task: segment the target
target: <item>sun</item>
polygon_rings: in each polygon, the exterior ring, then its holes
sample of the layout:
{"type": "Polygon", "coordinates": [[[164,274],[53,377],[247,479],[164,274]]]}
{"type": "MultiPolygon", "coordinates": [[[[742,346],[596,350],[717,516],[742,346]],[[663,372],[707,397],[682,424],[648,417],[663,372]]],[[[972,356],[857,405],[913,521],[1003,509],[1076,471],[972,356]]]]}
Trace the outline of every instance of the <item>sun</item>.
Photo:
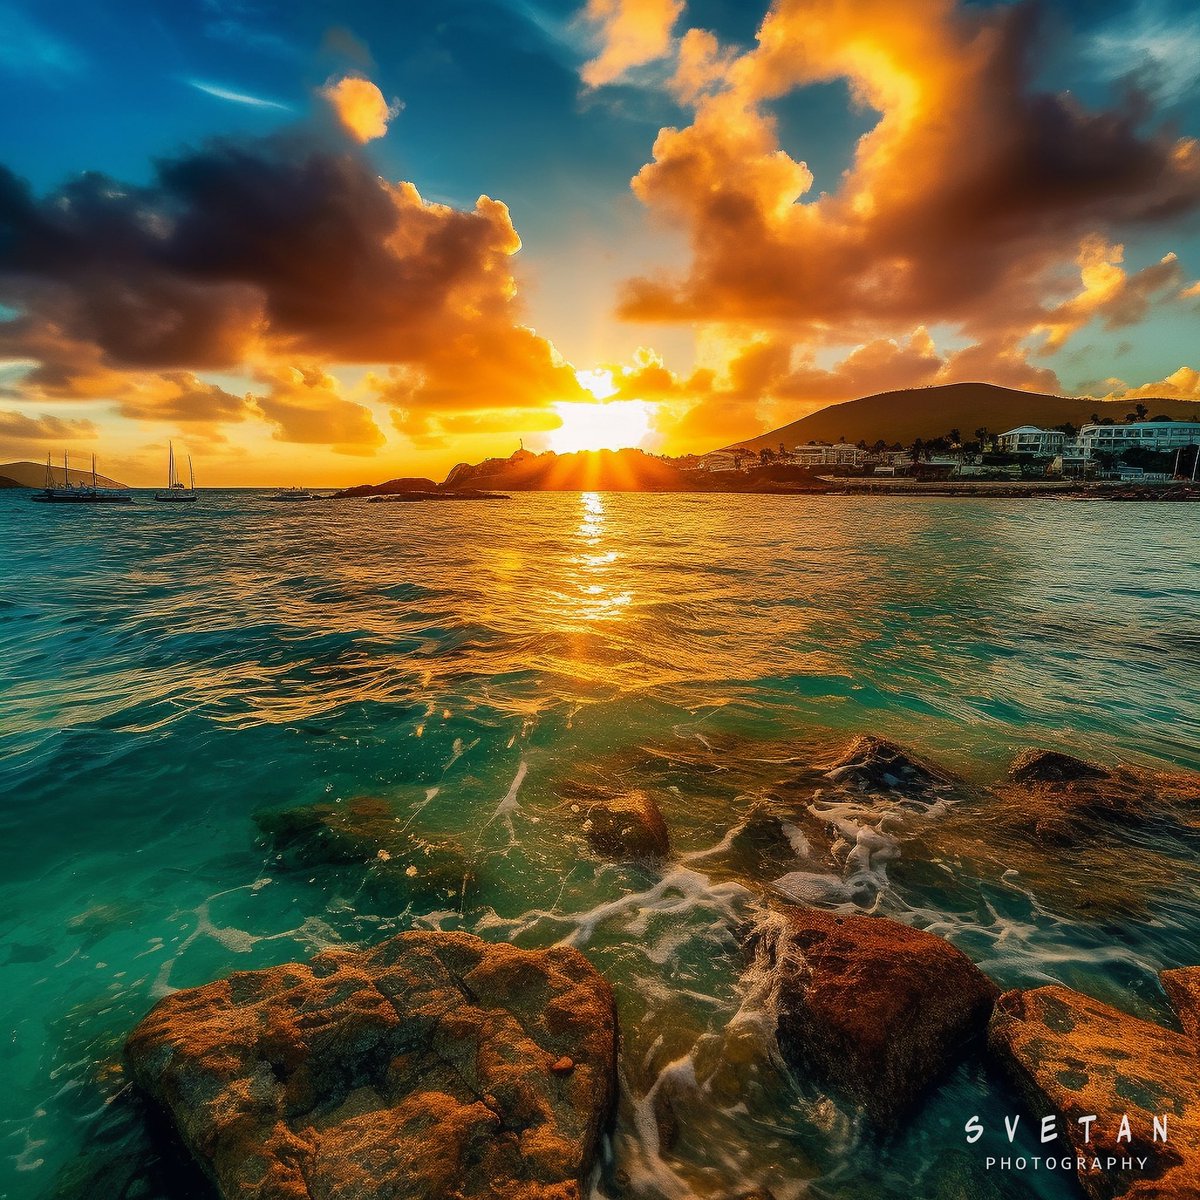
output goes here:
{"type": "Polygon", "coordinates": [[[558,453],[567,453],[584,450],[620,449],[639,446],[651,432],[654,405],[638,400],[610,400],[617,390],[610,370],[581,370],[576,372],[579,383],[597,399],[591,402],[564,401],[555,404],[552,409],[562,422],[559,427],[549,432],[547,442],[550,449],[558,453]]]}

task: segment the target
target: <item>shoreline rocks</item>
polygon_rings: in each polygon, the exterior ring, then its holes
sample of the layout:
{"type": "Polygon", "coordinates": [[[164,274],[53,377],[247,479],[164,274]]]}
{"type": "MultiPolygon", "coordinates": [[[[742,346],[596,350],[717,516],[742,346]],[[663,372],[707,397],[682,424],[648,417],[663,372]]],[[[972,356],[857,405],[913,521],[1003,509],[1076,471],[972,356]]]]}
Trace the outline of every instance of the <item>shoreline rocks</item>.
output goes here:
{"type": "Polygon", "coordinates": [[[368,951],[330,950],[306,962],[235,974],[224,980],[172,994],[158,1003],[129,1036],[124,1055],[132,1079],[167,1115],[190,1153],[229,1200],[308,1200],[317,1195],[349,1200],[506,1196],[519,1200],[580,1200],[616,1095],[616,1016],[611,988],[579,952],[565,948],[529,952],[457,932],[401,934],[368,951]]]}
{"type": "Polygon", "coordinates": [[[793,1066],[862,1108],[876,1125],[891,1129],[918,1106],[935,1084],[982,1039],[998,990],[966,956],[942,938],[882,917],[850,915],[773,904],[776,921],[767,955],[778,978],[777,1038],[784,1058],[793,1066]]]}
{"type": "Polygon", "coordinates": [[[999,998],[989,1028],[989,1047],[1039,1122],[1044,1115],[1056,1115],[1056,1138],[1045,1146],[1046,1153],[1070,1153],[1086,1158],[1148,1158],[1145,1170],[1078,1170],[1079,1183],[1092,1200],[1116,1200],[1117,1196],[1140,1200],[1179,1200],[1200,1195],[1200,1046],[1197,1042],[1196,996],[1200,995],[1200,967],[1164,972],[1162,981],[1187,1032],[1179,1033],[1058,985],[1008,992],[999,998]],[[1167,1141],[1154,1140],[1154,1118],[1167,1120],[1167,1141]],[[1128,1137],[1123,1137],[1122,1117],[1128,1117],[1128,1137]],[[1079,1119],[1091,1116],[1095,1122],[1081,1124],[1079,1119]]]}

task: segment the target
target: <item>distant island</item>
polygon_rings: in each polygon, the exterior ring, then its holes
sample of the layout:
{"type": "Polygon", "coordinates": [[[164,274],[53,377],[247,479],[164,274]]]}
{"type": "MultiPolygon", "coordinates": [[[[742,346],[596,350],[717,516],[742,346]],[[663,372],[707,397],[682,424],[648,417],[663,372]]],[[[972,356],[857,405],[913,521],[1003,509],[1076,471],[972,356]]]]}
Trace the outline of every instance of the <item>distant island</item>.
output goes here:
{"type": "MultiPolygon", "coordinates": [[[[17,461],[0,465],[0,488],[43,488],[46,480],[46,464],[27,461],[17,461]]],[[[93,484],[92,471],[69,468],[67,482],[76,486],[93,484]]],[[[128,490],[127,485],[97,474],[94,481],[100,488],[120,490],[128,490]]],[[[55,486],[63,486],[63,466],[55,465],[52,469],[55,486]]]]}

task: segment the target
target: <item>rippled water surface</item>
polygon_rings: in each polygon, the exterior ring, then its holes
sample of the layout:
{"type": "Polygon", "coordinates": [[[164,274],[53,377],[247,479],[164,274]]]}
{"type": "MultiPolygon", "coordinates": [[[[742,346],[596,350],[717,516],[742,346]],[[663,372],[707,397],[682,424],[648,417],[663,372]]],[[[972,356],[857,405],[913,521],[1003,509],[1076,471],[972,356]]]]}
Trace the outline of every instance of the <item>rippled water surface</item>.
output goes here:
{"type": "MultiPolygon", "coordinates": [[[[5,1034],[0,1044],[0,1197],[203,1196],[203,1186],[159,1157],[117,1068],[121,1038],[163,991],[414,927],[461,928],[535,947],[565,941],[582,948],[616,985],[623,1033],[621,1115],[597,1190],[602,1197],[732,1197],[768,1183],[777,1197],[959,1196],[979,1157],[965,1155],[965,1117],[1010,1111],[1003,1087],[980,1063],[962,1067],[903,1136],[880,1145],[835,1103],[782,1070],[769,1039],[770,981],[749,970],[735,938],[775,876],[822,880],[821,903],[868,906],[950,937],[1004,987],[1057,979],[1143,1012],[1160,1008],[1155,970],[1194,961],[1200,917],[1195,859],[1158,843],[1139,848],[1163,869],[1145,893],[1118,874],[1080,879],[1081,862],[1014,859],[989,828],[988,810],[933,814],[858,863],[801,837],[774,873],[724,854],[720,844],[762,795],[783,795],[857,732],[886,733],[980,783],[996,779],[1015,751],[1032,743],[1149,766],[1200,769],[1200,508],[1187,506],[835,497],[528,495],[504,503],[271,505],[252,493],[213,493],[186,509],[143,502],[114,510],[42,507],[0,492],[0,754],[0,896],[5,1034]],[[364,889],[361,870],[286,868],[259,836],[256,811],[380,797],[414,836],[458,846],[469,870],[403,897],[364,889]],[[589,854],[568,798],[579,785],[652,791],[669,821],[675,854],[664,869],[603,863],[589,854]]],[[[1007,1182],[1016,1195],[1075,1196],[1067,1180],[1045,1176],[1007,1182]]],[[[852,842],[863,815],[827,797],[829,825],[852,842]]]]}

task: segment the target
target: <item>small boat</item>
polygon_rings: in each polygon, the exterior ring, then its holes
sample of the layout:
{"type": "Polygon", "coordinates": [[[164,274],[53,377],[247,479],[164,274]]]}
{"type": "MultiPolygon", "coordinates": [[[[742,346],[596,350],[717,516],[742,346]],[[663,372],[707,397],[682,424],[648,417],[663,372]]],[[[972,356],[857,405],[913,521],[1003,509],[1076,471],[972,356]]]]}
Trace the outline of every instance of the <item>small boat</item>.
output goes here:
{"type": "Polygon", "coordinates": [[[166,491],[159,491],[155,493],[154,500],[160,502],[186,503],[195,502],[197,498],[191,459],[189,454],[188,460],[189,470],[189,484],[186,488],[178,476],[173,450],[173,443],[169,443],[168,483],[166,491]]]}
{"type": "Polygon", "coordinates": [[[127,491],[110,488],[98,487],[95,455],[92,456],[91,484],[82,483],[74,484],[70,481],[68,454],[64,451],[63,486],[56,486],[50,456],[47,457],[45,484],[43,490],[32,494],[31,501],[43,503],[131,503],[133,498],[127,491]]]}
{"type": "Polygon", "coordinates": [[[281,489],[266,499],[273,501],[291,502],[314,501],[324,498],[299,486],[281,489]]]}

